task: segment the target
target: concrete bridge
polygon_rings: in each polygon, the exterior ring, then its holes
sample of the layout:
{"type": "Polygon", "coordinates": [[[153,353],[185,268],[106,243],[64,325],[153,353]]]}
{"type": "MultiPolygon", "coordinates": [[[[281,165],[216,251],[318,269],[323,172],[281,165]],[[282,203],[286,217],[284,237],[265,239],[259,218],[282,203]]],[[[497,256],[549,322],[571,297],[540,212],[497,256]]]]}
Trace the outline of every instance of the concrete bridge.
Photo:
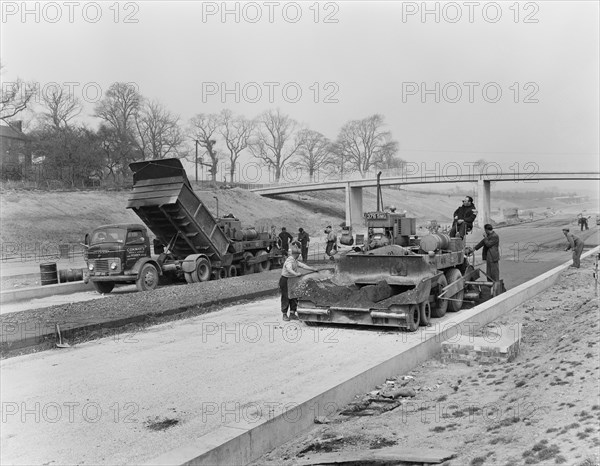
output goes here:
{"type": "MultiPolygon", "coordinates": [[[[476,222],[481,227],[490,221],[491,182],[516,182],[531,183],[550,180],[573,181],[579,180],[592,181],[600,181],[600,172],[533,172],[521,173],[513,172],[481,175],[477,174],[459,174],[452,176],[429,175],[381,177],[380,182],[382,186],[428,184],[453,183],[478,183],[476,206],[478,213],[476,222]]],[[[293,183],[252,189],[251,191],[266,197],[304,192],[345,189],[345,199],[346,225],[350,225],[354,228],[363,226],[363,212],[362,189],[377,186],[376,178],[354,180],[308,183],[293,183]]]]}

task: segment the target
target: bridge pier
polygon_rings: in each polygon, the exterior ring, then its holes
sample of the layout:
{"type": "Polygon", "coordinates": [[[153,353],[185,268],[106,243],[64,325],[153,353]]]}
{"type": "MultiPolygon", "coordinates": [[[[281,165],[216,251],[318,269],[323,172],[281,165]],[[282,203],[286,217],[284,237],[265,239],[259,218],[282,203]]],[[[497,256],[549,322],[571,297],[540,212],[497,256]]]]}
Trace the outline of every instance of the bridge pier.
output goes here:
{"type": "Polygon", "coordinates": [[[476,219],[476,223],[482,230],[485,224],[490,223],[490,212],[491,208],[490,205],[491,182],[487,180],[478,180],[477,210],[478,212],[476,219]]]}
{"type": "Polygon", "coordinates": [[[352,187],[348,181],[345,190],[345,202],[346,224],[347,226],[351,226],[353,231],[364,226],[363,217],[363,204],[362,187],[352,187]]]}

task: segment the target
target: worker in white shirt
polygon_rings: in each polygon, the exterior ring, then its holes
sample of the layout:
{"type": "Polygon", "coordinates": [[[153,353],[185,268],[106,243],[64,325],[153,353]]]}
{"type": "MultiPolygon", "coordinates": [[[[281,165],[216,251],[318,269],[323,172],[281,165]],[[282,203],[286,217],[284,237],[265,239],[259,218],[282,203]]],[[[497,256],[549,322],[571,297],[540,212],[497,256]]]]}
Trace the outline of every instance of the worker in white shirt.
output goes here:
{"type": "Polygon", "coordinates": [[[288,291],[288,279],[294,277],[300,277],[302,274],[298,272],[298,267],[314,272],[319,271],[297,260],[300,254],[300,250],[294,245],[291,249],[291,254],[286,259],[282,269],[282,273],[279,282],[279,286],[281,294],[281,309],[282,315],[284,321],[294,320],[298,320],[297,312],[298,298],[289,298],[288,291]],[[288,318],[288,308],[290,310],[290,314],[288,318]]]}

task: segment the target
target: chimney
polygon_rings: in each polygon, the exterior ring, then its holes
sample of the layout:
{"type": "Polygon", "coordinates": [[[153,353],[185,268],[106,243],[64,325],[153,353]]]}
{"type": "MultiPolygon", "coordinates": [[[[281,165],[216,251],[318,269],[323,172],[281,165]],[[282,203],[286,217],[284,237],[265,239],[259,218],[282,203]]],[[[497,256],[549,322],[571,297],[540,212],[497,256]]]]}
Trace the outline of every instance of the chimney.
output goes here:
{"type": "Polygon", "coordinates": [[[22,133],[22,122],[21,120],[18,120],[10,122],[10,124],[14,130],[18,131],[18,132],[22,133]]]}

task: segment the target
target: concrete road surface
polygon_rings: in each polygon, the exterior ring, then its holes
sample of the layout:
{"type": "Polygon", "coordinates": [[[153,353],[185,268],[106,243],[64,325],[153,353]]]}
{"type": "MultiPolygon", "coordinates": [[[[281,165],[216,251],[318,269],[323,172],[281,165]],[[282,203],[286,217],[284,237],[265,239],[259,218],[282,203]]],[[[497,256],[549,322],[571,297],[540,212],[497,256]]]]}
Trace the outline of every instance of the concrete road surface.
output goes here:
{"type": "Polygon", "coordinates": [[[74,348],[44,352],[2,361],[2,408],[1,464],[140,464],[161,453],[187,443],[227,421],[265,417],[322,390],[397,354],[406,342],[420,338],[418,333],[410,334],[387,331],[308,327],[300,323],[284,323],[280,321],[277,297],[182,321],[158,326],[136,335],[121,335],[83,344],[74,348]]]}
{"type": "MultiPolygon", "coordinates": [[[[238,419],[249,421],[280,411],[397,354],[407,343],[420,338],[420,334],[370,329],[311,327],[296,323],[283,323],[279,320],[278,299],[274,298],[228,308],[195,318],[157,326],[135,335],[119,335],[90,342],[68,349],[60,349],[8,359],[1,362],[2,429],[0,442],[1,464],[139,464],[169,450],[186,444],[226,422],[238,419]]],[[[526,261],[520,254],[505,258],[500,270],[509,288],[569,260],[569,253],[542,248],[526,261]]],[[[514,241],[521,244],[538,239],[538,243],[562,241],[553,225],[537,230],[533,237],[514,241]]],[[[498,231],[505,245],[514,234],[530,236],[532,231],[521,232],[508,228],[498,231]]],[[[440,324],[453,318],[449,313],[440,324]]]]}

